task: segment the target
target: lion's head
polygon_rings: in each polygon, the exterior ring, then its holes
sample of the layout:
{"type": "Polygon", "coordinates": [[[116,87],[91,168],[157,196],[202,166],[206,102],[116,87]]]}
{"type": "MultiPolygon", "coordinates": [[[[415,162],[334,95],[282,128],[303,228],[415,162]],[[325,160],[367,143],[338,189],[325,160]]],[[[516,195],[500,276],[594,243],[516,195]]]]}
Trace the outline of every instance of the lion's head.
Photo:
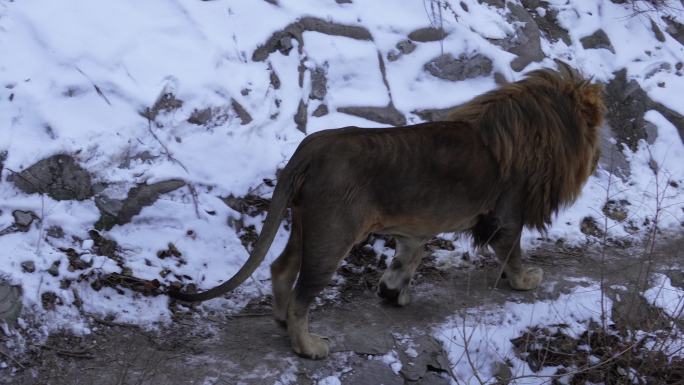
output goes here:
{"type": "Polygon", "coordinates": [[[602,125],[605,108],[602,98],[602,85],[589,82],[564,63],[560,63],[560,70],[543,69],[531,72],[521,81],[505,84],[499,89],[482,95],[453,111],[448,120],[468,121],[480,130],[480,135],[498,164],[502,182],[523,181],[526,192],[523,214],[525,226],[544,230],[551,221],[551,217],[561,206],[571,203],[579,194],[584,183],[595,169],[599,156],[599,130],[602,125]]]}

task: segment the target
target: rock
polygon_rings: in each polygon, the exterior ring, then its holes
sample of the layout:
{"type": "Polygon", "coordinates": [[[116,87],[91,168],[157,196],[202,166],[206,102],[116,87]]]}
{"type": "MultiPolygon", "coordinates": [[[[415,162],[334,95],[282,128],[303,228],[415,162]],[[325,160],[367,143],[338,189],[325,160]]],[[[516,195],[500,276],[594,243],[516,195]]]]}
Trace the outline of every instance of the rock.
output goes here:
{"type": "Polygon", "coordinates": [[[626,293],[622,292],[617,295],[608,290],[608,293],[612,300],[612,319],[616,326],[621,330],[641,330],[647,332],[652,332],[665,329],[671,326],[667,315],[659,308],[650,303],[642,296],[637,293],[626,293]]]}
{"type": "Polygon", "coordinates": [[[187,120],[189,123],[197,125],[204,125],[211,121],[213,116],[211,108],[209,107],[199,110],[195,109],[187,120]]]}
{"type": "MultiPolygon", "coordinates": [[[[677,287],[681,289],[684,289],[684,271],[677,269],[672,269],[665,272],[665,273],[670,280],[671,281],[671,285],[677,287]]],[[[684,316],[684,314],[681,315],[684,316]]]]}
{"type": "Polygon", "coordinates": [[[408,38],[413,41],[420,42],[430,42],[443,40],[448,34],[441,28],[433,27],[426,27],[415,30],[408,34],[408,38]]]}
{"type": "Polygon", "coordinates": [[[62,305],[63,303],[62,299],[53,292],[49,291],[41,294],[41,301],[42,305],[45,310],[55,310],[57,306],[62,305]]]}
{"type": "Polygon", "coordinates": [[[548,7],[544,8],[543,16],[537,12],[537,7],[526,6],[525,5],[539,29],[548,40],[552,42],[556,42],[561,39],[566,45],[570,46],[572,42],[566,29],[560,26],[557,19],[558,10],[548,7]]]}
{"type": "Polygon", "coordinates": [[[621,222],[627,219],[628,215],[627,209],[625,207],[630,204],[628,201],[624,200],[617,201],[613,200],[609,200],[603,205],[602,211],[607,217],[616,221],[621,222]]]}
{"type": "Polygon", "coordinates": [[[502,40],[498,40],[496,43],[506,50],[519,56],[510,63],[512,69],[517,72],[523,70],[529,63],[543,60],[545,56],[541,48],[541,35],[538,25],[528,11],[523,7],[510,1],[507,5],[510,12],[508,19],[517,28],[514,37],[502,40]]]}
{"type": "Polygon", "coordinates": [[[48,268],[47,272],[54,277],[57,277],[59,274],[59,267],[61,263],[60,260],[56,260],[58,261],[54,261],[50,267],[51,268],[48,268]]]}
{"type": "Polygon", "coordinates": [[[580,41],[584,49],[606,49],[615,54],[615,51],[610,40],[607,35],[602,29],[599,29],[592,34],[592,35],[581,38],[580,41]]]}
{"type": "Polygon", "coordinates": [[[325,67],[318,66],[313,70],[311,72],[311,91],[309,95],[310,99],[320,100],[324,99],[327,93],[327,85],[326,72],[327,72],[325,67]]]}
{"type": "Polygon", "coordinates": [[[329,112],[327,105],[323,104],[321,104],[313,111],[312,115],[315,117],[321,117],[327,115],[329,112]]]}
{"type": "Polygon", "coordinates": [[[280,78],[279,77],[275,71],[269,63],[269,78],[271,86],[276,90],[280,88],[281,84],[280,78]]]}
{"type": "Polygon", "coordinates": [[[672,66],[669,62],[660,62],[656,64],[648,67],[652,67],[644,74],[644,79],[648,79],[652,77],[659,72],[668,72],[671,70],[672,66]]]}
{"type": "Polygon", "coordinates": [[[402,360],[402,368],[400,372],[405,379],[409,381],[416,381],[421,384],[429,372],[446,372],[449,367],[449,362],[446,355],[441,346],[434,338],[424,335],[416,338],[412,341],[417,354],[416,357],[411,358],[402,353],[401,356],[402,360]]]}
{"type": "Polygon", "coordinates": [[[391,62],[397,61],[401,56],[402,56],[400,52],[394,49],[391,49],[387,54],[387,60],[391,62]]]}
{"type": "Polygon", "coordinates": [[[71,156],[64,154],[59,154],[43,159],[26,169],[17,174],[11,176],[11,181],[22,191],[28,194],[37,193],[44,193],[56,200],[84,200],[92,197],[91,177],[88,171],[79,166],[71,156]]]}
{"type": "Polygon", "coordinates": [[[618,147],[623,143],[627,145],[632,151],[636,151],[637,147],[638,141],[646,138],[644,115],[651,107],[650,99],[645,92],[640,86],[636,80],[627,81],[626,72],[626,68],[617,72],[614,77],[605,88],[604,101],[605,99],[607,110],[606,117],[609,125],[613,128],[615,137],[618,141],[618,147]]]}
{"type": "Polygon", "coordinates": [[[497,381],[496,384],[499,385],[508,385],[514,376],[509,366],[503,362],[498,361],[492,364],[492,372],[497,381]]]}
{"type": "Polygon", "coordinates": [[[681,44],[684,45],[684,25],[680,23],[670,16],[663,16],[662,19],[667,24],[666,31],[670,35],[681,44]]]}
{"type": "Polygon", "coordinates": [[[4,322],[11,326],[14,326],[22,310],[21,291],[20,287],[12,285],[8,282],[1,278],[0,279],[0,325],[4,322]]]}
{"type": "Polygon", "coordinates": [[[351,4],[352,2],[352,0],[335,0],[337,4],[351,4]]]}
{"type": "Polygon", "coordinates": [[[35,263],[32,261],[23,261],[25,262],[21,262],[22,271],[27,273],[31,273],[35,272],[35,263]]]}
{"type": "Polygon", "coordinates": [[[365,355],[383,355],[390,351],[394,346],[394,340],[392,336],[389,332],[379,332],[378,330],[364,331],[359,330],[358,333],[350,333],[336,337],[335,343],[332,347],[332,352],[337,352],[352,351],[358,354],[365,355]]]}
{"type": "Polygon", "coordinates": [[[264,44],[259,46],[252,54],[252,61],[264,61],[269,55],[277,50],[287,55],[292,47],[291,39],[298,40],[300,50],[303,50],[303,43],[302,33],[306,31],[317,32],[333,36],[340,36],[360,40],[373,41],[372,36],[368,30],[362,27],[340,24],[326,20],[313,17],[303,17],[297,21],[288,25],[284,29],[274,32],[268,40],[264,44]]]}
{"type": "Polygon", "coordinates": [[[95,203],[100,211],[101,215],[100,219],[95,224],[95,228],[99,230],[109,230],[115,225],[122,225],[127,223],[145,207],[154,203],[159,197],[162,194],[170,192],[184,186],[185,182],[181,180],[168,180],[148,185],[149,184],[142,184],[129,190],[127,197],[123,200],[112,199],[104,195],[101,195],[95,198],[95,203]]]}
{"type": "Polygon", "coordinates": [[[385,124],[389,124],[395,126],[401,126],[406,125],[406,117],[391,104],[384,107],[341,107],[336,110],[339,112],[344,113],[364,118],[373,121],[385,124]]]}
{"type": "Polygon", "coordinates": [[[163,89],[152,106],[140,112],[140,115],[150,120],[155,120],[159,113],[163,112],[167,113],[178,109],[183,106],[183,101],[175,97],[172,84],[168,84],[163,89]]]}
{"type": "Polygon", "coordinates": [[[387,59],[392,62],[396,61],[403,55],[409,54],[413,52],[416,48],[416,44],[409,40],[402,40],[396,44],[396,49],[390,50],[387,54],[387,59]]]}
{"type": "Polygon", "coordinates": [[[396,44],[396,47],[399,51],[400,52],[405,55],[412,53],[416,48],[416,44],[414,43],[410,40],[402,40],[396,44]]]}
{"type": "Polygon", "coordinates": [[[2,173],[4,166],[4,162],[6,161],[8,154],[9,153],[5,150],[1,151],[0,152],[0,183],[2,180],[2,173]]]}
{"type": "Polygon", "coordinates": [[[404,380],[393,372],[389,365],[379,360],[359,358],[358,362],[354,362],[352,371],[342,376],[342,383],[347,384],[369,384],[396,385],[404,385],[404,380]]]}
{"type": "Polygon", "coordinates": [[[665,42],[665,37],[663,33],[656,23],[651,19],[650,18],[651,28],[656,38],[659,42],[665,42]]]}
{"type": "Polygon", "coordinates": [[[238,101],[233,98],[231,98],[231,106],[234,111],[237,115],[238,117],[241,121],[241,125],[245,125],[249,123],[253,120],[251,116],[247,111],[238,101]]]}
{"type": "Polygon", "coordinates": [[[29,230],[30,226],[37,217],[34,213],[30,211],[14,210],[12,214],[14,218],[14,224],[19,230],[24,232],[29,230]]]}
{"type": "Polygon", "coordinates": [[[297,129],[303,133],[306,133],[306,127],[308,118],[307,114],[308,106],[302,98],[299,103],[296,113],[294,117],[294,121],[297,125],[297,129]]]}
{"type": "Polygon", "coordinates": [[[451,54],[443,54],[433,59],[424,65],[425,70],[434,76],[443,79],[453,81],[459,81],[476,77],[489,75],[492,70],[492,61],[487,57],[479,53],[469,57],[462,55],[455,59],[451,54]]]}
{"type": "Polygon", "coordinates": [[[580,229],[582,233],[599,238],[603,237],[604,233],[600,228],[598,224],[594,218],[588,216],[583,218],[580,225],[580,229]]]}

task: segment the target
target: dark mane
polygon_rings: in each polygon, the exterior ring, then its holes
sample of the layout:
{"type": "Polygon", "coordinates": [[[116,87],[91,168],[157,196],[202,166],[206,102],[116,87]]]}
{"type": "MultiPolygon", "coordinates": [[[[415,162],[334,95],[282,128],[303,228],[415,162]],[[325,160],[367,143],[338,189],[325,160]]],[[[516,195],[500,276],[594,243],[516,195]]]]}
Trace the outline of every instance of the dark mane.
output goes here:
{"type": "Polygon", "coordinates": [[[578,195],[584,182],[596,167],[599,139],[598,130],[601,125],[605,108],[601,97],[602,85],[592,84],[563,63],[559,71],[548,69],[537,70],[530,73],[521,81],[506,84],[499,88],[479,96],[451,112],[447,119],[451,121],[465,121],[478,128],[482,139],[498,163],[502,181],[525,180],[527,194],[524,200],[524,225],[544,231],[550,222],[552,215],[562,206],[573,201],[578,195]]]}

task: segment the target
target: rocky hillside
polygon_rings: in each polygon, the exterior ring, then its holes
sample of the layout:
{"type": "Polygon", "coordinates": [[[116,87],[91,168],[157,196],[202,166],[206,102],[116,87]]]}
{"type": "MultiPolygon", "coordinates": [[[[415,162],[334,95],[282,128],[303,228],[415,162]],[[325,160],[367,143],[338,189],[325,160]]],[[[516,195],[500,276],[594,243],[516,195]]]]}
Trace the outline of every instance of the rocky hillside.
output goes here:
{"type": "MultiPolygon", "coordinates": [[[[638,242],[657,223],[661,230],[681,231],[684,220],[684,97],[684,4],[672,1],[654,10],[647,1],[421,0],[398,2],[389,0],[143,1],[1,2],[0,9],[0,69],[0,317],[14,324],[23,303],[21,324],[32,323],[88,333],[91,318],[147,325],[171,320],[168,298],[159,294],[172,285],[210,287],[226,279],[241,266],[258,231],[278,171],[308,133],[349,125],[376,127],[438,120],[451,108],[503,82],[518,80],[529,70],[553,65],[559,58],[606,85],[607,116],[601,165],[577,203],[560,214],[549,234],[526,233],[527,247],[546,240],[574,245],[606,237],[613,243],[638,242]]],[[[270,289],[266,263],[233,296],[207,306],[234,309],[270,289]]],[[[285,224],[267,259],[272,260],[282,248],[288,231],[285,224]]],[[[447,257],[460,259],[464,248],[459,244],[447,257]]]]}

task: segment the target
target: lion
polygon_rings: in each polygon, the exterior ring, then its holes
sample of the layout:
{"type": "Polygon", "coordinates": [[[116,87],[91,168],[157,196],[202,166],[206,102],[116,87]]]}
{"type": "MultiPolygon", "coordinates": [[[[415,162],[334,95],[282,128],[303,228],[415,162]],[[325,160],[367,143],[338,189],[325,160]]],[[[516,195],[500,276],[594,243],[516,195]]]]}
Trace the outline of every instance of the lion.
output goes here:
{"type": "Polygon", "coordinates": [[[439,232],[463,232],[471,234],[475,245],[490,245],[503,265],[503,271],[512,290],[532,290],[540,284],[543,274],[541,268],[522,265],[520,240],[523,227],[545,230],[559,208],[574,201],[588,177],[595,171],[599,155],[599,132],[605,108],[601,97],[602,87],[585,79],[565,64],[558,70],[544,69],[531,72],[522,80],[507,84],[477,97],[452,111],[447,120],[392,128],[369,128],[348,127],[312,133],[301,142],[278,179],[262,231],[248,260],[234,276],[220,285],[201,293],[171,293],[172,297],[185,301],[204,301],[231,291],[247,279],[262,262],[287,211],[291,210],[292,227],[288,242],[283,252],[271,265],[274,318],[286,325],[293,350],[300,356],[315,359],[325,358],[329,352],[327,339],[309,332],[308,313],[310,304],[327,284],[341,261],[354,245],[366,239],[370,233],[389,235],[396,239],[396,254],[381,278],[377,290],[380,296],[401,306],[410,302],[409,283],[420,262],[424,243],[439,232]]]}

